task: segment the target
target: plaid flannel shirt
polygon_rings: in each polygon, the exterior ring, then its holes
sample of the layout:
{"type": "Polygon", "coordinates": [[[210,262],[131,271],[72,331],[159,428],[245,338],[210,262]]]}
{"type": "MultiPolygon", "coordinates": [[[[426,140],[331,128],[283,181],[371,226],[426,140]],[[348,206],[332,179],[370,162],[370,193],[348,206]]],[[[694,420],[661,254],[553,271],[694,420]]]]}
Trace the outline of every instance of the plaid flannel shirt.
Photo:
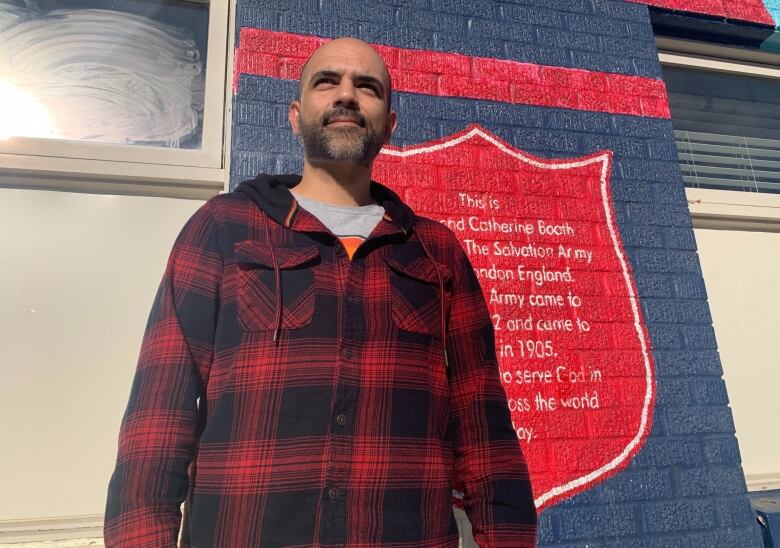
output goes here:
{"type": "Polygon", "coordinates": [[[350,261],[341,243],[314,217],[298,206],[288,189],[297,177],[261,177],[210,200],[188,221],[176,241],[148,321],[128,405],[121,427],[116,467],[109,486],[105,526],[106,546],[175,546],[181,523],[180,503],[188,500],[181,544],[201,547],[288,546],[366,546],[431,547],[458,546],[458,534],[452,510],[452,487],[460,488],[476,541],[483,547],[529,547],[535,544],[536,520],[528,475],[511,422],[495,359],[493,332],[483,295],[468,259],[450,231],[438,223],[414,215],[391,191],[373,182],[372,194],[388,213],[350,261]]]}

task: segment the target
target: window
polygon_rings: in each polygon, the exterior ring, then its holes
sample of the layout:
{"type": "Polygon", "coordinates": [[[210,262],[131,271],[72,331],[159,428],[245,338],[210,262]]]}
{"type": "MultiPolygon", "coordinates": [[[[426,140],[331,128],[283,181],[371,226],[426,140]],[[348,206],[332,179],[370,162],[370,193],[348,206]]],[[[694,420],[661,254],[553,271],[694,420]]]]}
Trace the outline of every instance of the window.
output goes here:
{"type": "Polygon", "coordinates": [[[0,0],[0,184],[6,186],[117,193],[136,193],[204,198],[224,188],[225,174],[223,162],[229,0],[42,0],[35,2],[0,0]]]}
{"type": "Polygon", "coordinates": [[[711,228],[736,228],[779,231],[780,225],[780,55],[766,52],[679,40],[657,38],[681,166],[695,226],[711,228]]]}

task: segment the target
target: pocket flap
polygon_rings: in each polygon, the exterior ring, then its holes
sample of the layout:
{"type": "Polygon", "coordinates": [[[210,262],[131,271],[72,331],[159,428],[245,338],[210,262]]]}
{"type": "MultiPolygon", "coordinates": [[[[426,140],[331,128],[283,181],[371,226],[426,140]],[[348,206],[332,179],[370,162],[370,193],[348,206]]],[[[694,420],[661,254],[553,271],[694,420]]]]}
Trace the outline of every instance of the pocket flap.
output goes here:
{"type": "MultiPolygon", "coordinates": [[[[384,260],[392,269],[400,274],[413,279],[424,282],[438,285],[439,280],[437,274],[436,269],[430,260],[426,257],[417,258],[407,264],[400,263],[397,259],[387,256],[384,260]]],[[[439,263],[438,267],[441,274],[443,283],[448,282],[450,275],[449,270],[443,265],[439,263]]]]}
{"type": "Polygon", "coordinates": [[[249,240],[238,242],[234,246],[234,254],[238,263],[244,265],[259,265],[273,270],[274,258],[281,269],[292,269],[312,261],[320,256],[317,246],[279,247],[274,249],[272,254],[268,243],[262,241],[249,240]]]}

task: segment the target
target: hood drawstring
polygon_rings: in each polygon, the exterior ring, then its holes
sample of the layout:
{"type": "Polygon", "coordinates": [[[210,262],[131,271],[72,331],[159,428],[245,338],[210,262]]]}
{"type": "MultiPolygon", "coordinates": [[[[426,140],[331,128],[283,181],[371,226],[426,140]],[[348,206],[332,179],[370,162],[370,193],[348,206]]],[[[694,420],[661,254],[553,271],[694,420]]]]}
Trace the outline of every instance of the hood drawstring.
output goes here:
{"type": "Polygon", "coordinates": [[[444,280],[438,264],[434,259],[419,232],[420,231],[415,231],[419,242],[425,254],[433,265],[437,275],[440,301],[440,308],[441,314],[440,318],[441,326],[441,334],[444,357],[445,367],[449,367],[447,352],[447,339],[446,322],[445,299],[444,280]]]}
{"type": "Polygon", "coordinates": [[[281,271],[276,256],[274,247],[271,242],[270,234],[271,230],[269,216],[265,214],[266,233],[268,246],[271,256],[274,270],[275,282],[275,326],[272,340],[278,345],[279,339],[279,335],[282,323],[282,301],[281,278],[281,271]]]}

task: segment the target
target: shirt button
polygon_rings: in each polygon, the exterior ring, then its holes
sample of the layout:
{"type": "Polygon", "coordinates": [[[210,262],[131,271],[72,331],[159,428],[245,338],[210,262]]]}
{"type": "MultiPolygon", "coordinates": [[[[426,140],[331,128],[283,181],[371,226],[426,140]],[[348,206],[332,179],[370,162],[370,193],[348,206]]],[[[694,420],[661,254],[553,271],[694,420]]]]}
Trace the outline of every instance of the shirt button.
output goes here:
{"type": "Polygon", "coordinates": [[[350,359],[352,356],[352,350],[349,348],[343,348],[342,353],[345,358],[350,359]]]}
{"type": "Polygon", "coordinates": [[[346,415],[342,414],[341,414],[336,417],[336,421],[338,425],[342,426],[346,425],[347,421],[347,419],[346,415]]]}
{"type": "Polygon", "coordinates": [[[338,498],[339,493],[339,489],[335,487],[333,487],[328,490],[328,494],[329,498],[334,499],[338,498]]]}

